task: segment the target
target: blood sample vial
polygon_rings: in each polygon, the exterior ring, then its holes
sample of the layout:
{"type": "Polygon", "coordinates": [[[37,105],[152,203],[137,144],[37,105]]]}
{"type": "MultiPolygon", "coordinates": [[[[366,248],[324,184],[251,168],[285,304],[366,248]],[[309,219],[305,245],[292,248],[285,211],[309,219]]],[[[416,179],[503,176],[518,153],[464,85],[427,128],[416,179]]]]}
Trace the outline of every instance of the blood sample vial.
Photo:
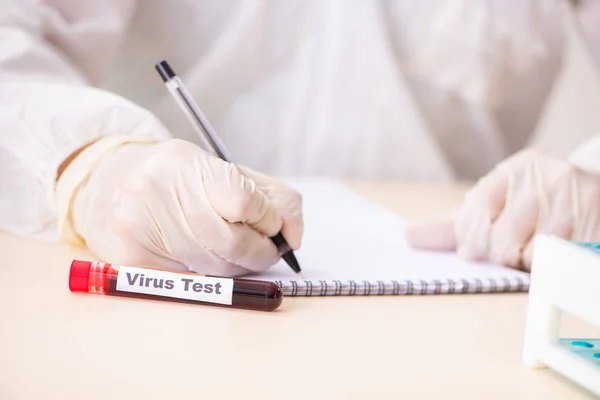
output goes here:
{"type": "Polygon", "coordinates": [[[96,294],[197,304],[211,305],[263,311],[274,311],[282,304],[283,295],[279,286],[272,282],[247,279],[217,277],[185,272],[178,272],[148,268],[112,265],[108,263],[74,260],[71,265],[69,279],[69,287],[72,292],[83,292],[96,294]]]}

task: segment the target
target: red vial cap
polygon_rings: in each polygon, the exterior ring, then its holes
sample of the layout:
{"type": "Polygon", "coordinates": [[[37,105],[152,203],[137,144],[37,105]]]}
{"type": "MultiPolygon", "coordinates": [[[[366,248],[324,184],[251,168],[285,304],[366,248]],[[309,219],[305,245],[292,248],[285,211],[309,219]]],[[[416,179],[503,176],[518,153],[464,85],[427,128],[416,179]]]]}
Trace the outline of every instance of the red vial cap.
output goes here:
{"type": "Polygon", "coordinates": [[[73,260],[71,265],[69,277],[69,287],[72,292],[88,292],[89,271],[92,263],[88,261],[73,260]]]}

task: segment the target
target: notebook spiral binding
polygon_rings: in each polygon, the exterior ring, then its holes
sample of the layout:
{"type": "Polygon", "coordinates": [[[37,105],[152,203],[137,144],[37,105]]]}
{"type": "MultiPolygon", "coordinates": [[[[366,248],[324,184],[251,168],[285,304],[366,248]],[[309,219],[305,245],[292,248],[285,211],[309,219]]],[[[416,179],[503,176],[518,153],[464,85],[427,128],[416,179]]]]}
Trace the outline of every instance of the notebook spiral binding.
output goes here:
{"type": "Polygon", "coordinates": [[[344,281],[339,280],[327,281],[323,280],[315,281],[285,281],[277,280],[273,282],[280,287],[285,296],[350,296],[361,295],[365,296],[374,295],[415,295],[438,294],[473,293],[525,292],[529,290],[529,280],[516,275],[510,279],[502,278],[474,279],[470,281],[465,279],[457,280],[449,279],[437,280],[405,280],[399,281],[395,280],[389,281],[348,280],[344,281]]]}

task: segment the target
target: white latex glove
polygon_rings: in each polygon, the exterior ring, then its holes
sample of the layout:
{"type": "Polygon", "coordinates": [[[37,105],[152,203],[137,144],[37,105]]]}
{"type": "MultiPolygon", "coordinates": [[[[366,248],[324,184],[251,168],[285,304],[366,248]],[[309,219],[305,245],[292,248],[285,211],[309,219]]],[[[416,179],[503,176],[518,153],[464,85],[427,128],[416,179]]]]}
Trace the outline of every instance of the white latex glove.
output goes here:
{"type": "Polygon", "coordinates": [[[509,266],[530,269],[533,250],[533,235],[540,233],[553,235],[570,240],[583,241],[600,241],[600,176],[576,168],[572,163],[530,150],[526,150],[508,158],[482,179],[467,193],[464,203],[453,216],[413,224],[408,230],[407,239],[414,247],[433,250],[456,250],[461,257],[472,260],[486,260],[509,266]]]}
{"type": "MultiPolygon", "coordinates": [[[[123,265],[145,266],[181,270],[223,276],[239,276],[250,272],[263,271],[277,262],[279,258],[276,247],[269,238],[281,230],[292,250],[300,247],[303,230],[301,197],[298,193],[273,179],[243,167],[244,176],[232,165],[212,156],[196,145],[182,140],[173,139],[160,143],[142,143],[120,144],[103,154],[74,194],[62,228],[63,236],[69,242],[84,241],[93,252],[104,260],[123,265]]],[[[84,150],[65,170],[67,181],[74,175],[81,175],[82,163],[106,144],[101,141],[84,150]]]]}

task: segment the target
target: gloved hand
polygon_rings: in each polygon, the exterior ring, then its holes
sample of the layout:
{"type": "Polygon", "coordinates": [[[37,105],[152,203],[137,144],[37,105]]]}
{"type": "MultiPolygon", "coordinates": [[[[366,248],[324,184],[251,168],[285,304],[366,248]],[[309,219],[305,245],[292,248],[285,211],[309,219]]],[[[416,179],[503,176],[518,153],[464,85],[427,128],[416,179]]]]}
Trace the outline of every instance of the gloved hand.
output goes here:
{"type": "Polygon", "coordinates": [[[533,252],[533,235],[539,234],[555,235],[568,240],[585,241],[600,241],[600,176],[578,168],[572,163],[531,150],[526,150],[508,158],[482,179],[467,193],[464,203],[457,212],[452,215],[410,225],[406,238],[414,247],[432,250],[456,250],[461,257],[472,260],[486,260],[509,266],[530,269],[533,252]]]}
{"type": "MultiPolygon", "coordinates": [[[[71,237],[71,243],[80,237],[95,254],[106,260],[116,264],[186,270],[222,276],[236,276],[267,269],[279,260],[276,247],[269,238],[281,230],[292,250],[300,247],[303,230],[301,197],[297,192],[269,177],[240,166],[244,175],[234,166],[210,155],[198,146],[182,140],[173,139],[160,143],[134,143],[117,146],[102,156],[72,197],[70,209],[62,234],[71,237]]],[[[68,168],[77,168],[76,160],[68,168]]]]}

